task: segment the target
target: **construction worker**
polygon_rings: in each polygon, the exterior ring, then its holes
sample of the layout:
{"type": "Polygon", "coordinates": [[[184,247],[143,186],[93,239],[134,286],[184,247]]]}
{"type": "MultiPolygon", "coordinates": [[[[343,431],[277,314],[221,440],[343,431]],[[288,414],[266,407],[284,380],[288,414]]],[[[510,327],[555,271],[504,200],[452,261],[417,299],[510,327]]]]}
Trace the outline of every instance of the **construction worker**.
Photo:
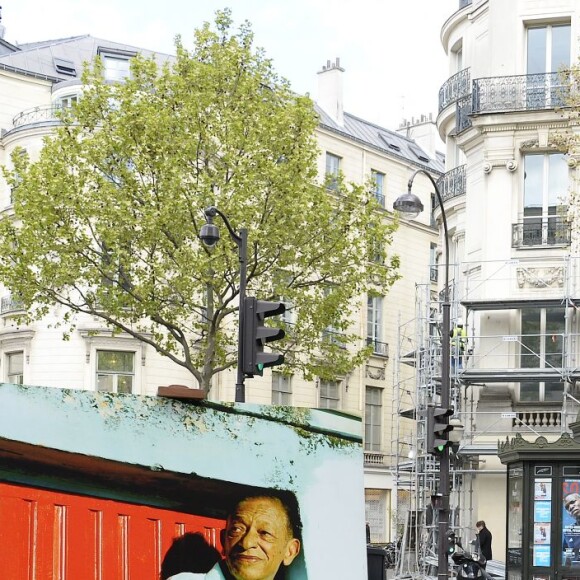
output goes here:
{"type": "Polygon", "coordinates": [[[451,359],[452,368],[456,368],[461,369],[463,366],[463,359],[467,345],[467,335],[462,318],[458,318],[454,327],[450,334],[451,338],[451,349],[452,361],[451,359]]]}

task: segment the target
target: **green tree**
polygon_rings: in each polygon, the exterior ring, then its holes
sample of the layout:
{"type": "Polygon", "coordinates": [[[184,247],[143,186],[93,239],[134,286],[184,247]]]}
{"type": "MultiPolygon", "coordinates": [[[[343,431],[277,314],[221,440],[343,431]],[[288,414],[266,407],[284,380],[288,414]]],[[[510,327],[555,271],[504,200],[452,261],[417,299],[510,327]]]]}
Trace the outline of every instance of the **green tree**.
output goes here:
{"type": "Polygon", "coordinates": [[[190,371],[204,389],[211,385],[211,376],[236,364],[239,263],[236,248],[225,233],[216,248],[208,249],[197,238],[204,219],[203,208],[214,204],[226,215],[235,229],[249,229],[248,294],[264,299],[283,298],[291,303],[296,316],[282,345],[288,370],[332,378],[360,364],[368,354],[368,348],[342,348],[341,343],[353,343],[361,338],[347,332],[351,315],[366,290],[384,294],[397,277],[397,257],[385,254],[395,225],[375,203],[370,187],[341,183],[334,192],[317,183],[316,115],[310,98],[293,94],[287,81],[278,77],[262,51],[253,47],[253,36],[248,22],[235,31],[229,10],[216,14],[216,21],[196,31],[193,51],[188,51],[177,38],[176,59],[160,68],[153,58],[134,57],[129,80],[114,85],[104,81],[102,64],[98,59],[84,72],[84,95],[73,108],[62,112],[62,124],[45,143],[37,161],[17,152],[12,156],[14,171],[4,171],[14,188],[14,217],[0,222],[0,281],[24,302],[27,320],[41,319],[55,305],[65,305],[64,332],[71,332],[80,312],[100,318],[116,332],[127,332],[190,371]],[[339,341],[321,341],[321,333],[329,328],[344,334],[339,341]]]}
{"type": "MultiPolygon", "coordinates": [[[[580,158],[580,90],[580,59],[568,68],[563,68],[558,73],[557,85],[552,88],[551,97],[557,110],[566,121],[560,129],[550,131],[548,143],[550,148],[565,153],[568,158],[568,163],[571,168],[576,167],[580,158]]],[[[575,256],[580,255],[580,190],[578,186],[578,179],[575,172],[571,176],[571,181],[569,189],[566,194],[558,197],[557,214],[561,217],[566,219],[566,223],[561,225],[564,231],[555,233],[557,237],[564,237],[568,228],[570,229],[571,239],[571,254],[575,256]]]]}

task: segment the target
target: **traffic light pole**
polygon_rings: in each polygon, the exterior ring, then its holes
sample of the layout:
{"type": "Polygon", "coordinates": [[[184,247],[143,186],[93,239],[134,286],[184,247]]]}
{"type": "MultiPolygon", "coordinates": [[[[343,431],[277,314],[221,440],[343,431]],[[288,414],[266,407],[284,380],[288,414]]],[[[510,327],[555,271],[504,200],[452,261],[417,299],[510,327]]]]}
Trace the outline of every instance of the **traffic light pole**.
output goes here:
{"type": "MultiPolygon", "coordinates": [[[[246,291],[247,246],[247,229],[241,228],[238,236],[236,236],[239,240],[238,244],[240,268],[239,297],[239,316],[238,347],[237,374],[237,379],[235,389],[235,402],[245,402],[245,377],[242,369],[243,353],[244,304],[246,291]]],[[[234,237],[232,230],[230,230],[230,234],[234,237]]]]}
{"type": "MultiPolygon", "coordinates": [[[[418,169],[413,173],[408,182],[408,190],[406,194],[400,196],[393,205],[394,210],[415,218],[424,208],[419,198],[412,193],[412,184],[417,174],[422,173],[430,180],[434,188],[439,203],[444,231],[445,257],[445,283],[443,291],[441,341],[442,339],[441,357],[441,394],[440,409],[449,410],[450,400],[450,323],[449,278],[449,240],[447,223],[443,200],[439,189],[433,177],[425,169],[418,169]]],[[[440,457],[439,490],[435,497],[434,508],[438,508],[438,580],[445,580],[449,579],[448,558],[446,544],[449,527],[450,464],[449,451],[449,446],[445,445],[440,457]]]]}
{"type": "MultiPolygon", "coordinates": [[[[243,228],[237,233],[234,231],[226,216],[214,206],[210,206],[203,211],[209,224],[217,214],[220,216],[224,222],[227,228],[231,238],[238,245],[238,251],[240,267],[239,294],[239,321],[238,344],[237,369],[237,377],[235,389],[235,402],[245,402],[245,393],[244,374],[242,369],[243,359],[243,327],[244,306],[246,290],[247,262],[247,229],[243,228]]],[[[208,243],[215,244],[219,238],[219,233],[216,228],[212,226],[214,230],[212,238],[208,243]]]]}

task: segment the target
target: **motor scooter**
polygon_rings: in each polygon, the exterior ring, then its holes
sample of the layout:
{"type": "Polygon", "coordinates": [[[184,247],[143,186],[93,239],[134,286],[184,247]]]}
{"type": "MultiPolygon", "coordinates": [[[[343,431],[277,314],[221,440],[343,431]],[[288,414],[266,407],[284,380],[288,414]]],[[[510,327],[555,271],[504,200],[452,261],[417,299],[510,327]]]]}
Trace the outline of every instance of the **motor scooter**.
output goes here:
{"type": "Polygon", "coordinates": [[[484,568],[486,560],[483,556],[476,553],[467,552],[462,548],[460,544],[457,544],[454,552],[451,557],[457,569],[457,579],[462,580],[491,579],[491,577],[484,568]]]}

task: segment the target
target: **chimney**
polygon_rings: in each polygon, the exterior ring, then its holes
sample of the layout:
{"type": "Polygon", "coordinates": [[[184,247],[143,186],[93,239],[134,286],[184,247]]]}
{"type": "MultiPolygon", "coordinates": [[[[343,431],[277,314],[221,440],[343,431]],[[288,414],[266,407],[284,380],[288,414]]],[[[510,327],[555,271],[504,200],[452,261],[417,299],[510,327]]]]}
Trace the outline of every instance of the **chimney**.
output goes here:
{"type": "Polygon", "coordinates": [[[340,65],[340,59],[337,57],[334,63],[328,60],[326,65],[322,67],[322,70],[318,72],[318,95],[317,104],[340,126],[344,126],[343,97],[343,76],[344,70],[340,65]]]}

